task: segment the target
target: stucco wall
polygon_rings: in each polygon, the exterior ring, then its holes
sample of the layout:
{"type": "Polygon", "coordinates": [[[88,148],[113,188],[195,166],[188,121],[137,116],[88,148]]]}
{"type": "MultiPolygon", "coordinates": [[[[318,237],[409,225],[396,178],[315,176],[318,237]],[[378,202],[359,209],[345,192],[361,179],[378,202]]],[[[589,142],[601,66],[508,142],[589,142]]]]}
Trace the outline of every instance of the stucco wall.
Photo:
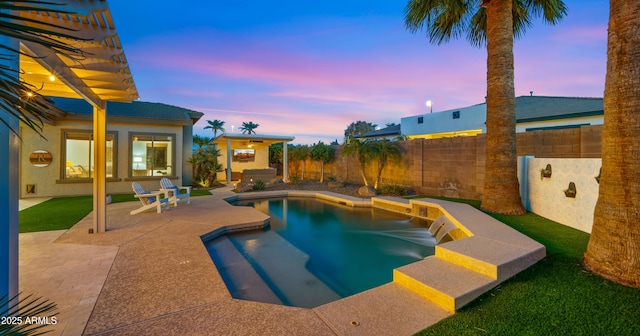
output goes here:
{"type": "Polygon", "coordinates": [[[480,129],[486,133],[485,119],[486,121],[486,109],[484,104],[477,105],[456,109],[401,118],[401,133],[408,136],[415,135],[427,134],[458,131],[476,129],[480,129]],[[459,118],[453,119],[453,112],[459,112],[459,118]],[[422,118],[423,122],[418,124],[418,118],[422,118]]]}
{"type": "MultiPolygon", "coordinates": [[[[22,140],[20,152],[20,197],[24,198],[33,197],[92,195],[92,183],[88,181],[76,182],[62,181],[61,150],[63,129],[84,130],[92,130],[92,121],[81,121],[65,120],[57,122],[55,126],[45,125],[43,133],[45,140],[28,128],[21,127],[21,134],[22,140]],[[29,154],[36,150],[45,150],[52,154],[52,163],[45,167],[34,167],[29,161],[29,154]],[[31,194],[26,193],[27,184],[36,184],[36,192],[31,194]]],[[[187,157],[182,157],[183,127],[179,125],[151,125],[120,123],[112,122],[107,124],[107,131],[117,131],[117,147],[115,153],[118,157],[114,173],[114,181],[107,179],[107,193],[131,193],[131,181],[138,180],[144,188],[149,190],[158,189],[160,177],[130,177],[130,168],[134,165],[129,157],[129,133],[156,133],[175,134],[175,140],[174,144],[175,156],[174,170],[172,175],[179,178],[173,180],[174,184],[182,184],[181,178],[182,172],[182,161],[187,159],[192,154],[187,152],[187,157]]]]}
{"type": "Polygon", "coordinates": [[[595,179],[598,174],[602,163],[602,159],[592,159],[572,158],[568,159],[546,158],[533,158],[528,160],[527,166],[528,174],[528,192],[530,205],[528,209],[536,214],[582,231],[590,233],[592,227],[594,211],[598,195],[599,185],[595,179]],[[567,198],[564,193],[570,182],[574,182],[577,192],[575,198],[567,198]],[[541,179],[540,172],[549,163],[552,168],[552,177],[541,179]]]}

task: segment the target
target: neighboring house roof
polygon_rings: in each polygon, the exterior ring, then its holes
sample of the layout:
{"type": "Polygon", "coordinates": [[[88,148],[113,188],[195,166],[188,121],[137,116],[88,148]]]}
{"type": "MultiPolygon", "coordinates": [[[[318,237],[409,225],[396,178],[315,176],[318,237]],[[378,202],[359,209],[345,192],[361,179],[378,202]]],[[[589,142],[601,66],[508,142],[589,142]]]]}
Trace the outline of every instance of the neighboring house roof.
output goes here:
{"type": "MultiPolygon", "coordinates": [[[[130,103],[114,102],[107,102],[107,117],[108,121],[115,121],[134,122],[139,121],[148,122],[152,120],[159,123],[175,123],[183,125],[193,124],[201,118],[204,114],[196,111],[166,104],[148,102],[134,101],[130,103]]],[[[57,98],[52,98],[55,105],[68,113],[65,119],[88,120],[92,119],[93,108],[89,103],[81,99],[67,98],[57,98]]]]}
{"type": "Polygon", "coordinates": [[[357,138],[375,138],[392,137],[401,135],[401,125],[397,124],[399,125],[395,125],[387,127],[381,129],[368,132],[356,137],[357,138]]]}
{"type": "Polygon", "coordinates": [[[560,119],[570,117],[579,117],[599,115],[604,115],[603,98],[567,97],[537,96],[521,96],[516,98],[516,118],[518,122],[523,122],[560,119]]]}

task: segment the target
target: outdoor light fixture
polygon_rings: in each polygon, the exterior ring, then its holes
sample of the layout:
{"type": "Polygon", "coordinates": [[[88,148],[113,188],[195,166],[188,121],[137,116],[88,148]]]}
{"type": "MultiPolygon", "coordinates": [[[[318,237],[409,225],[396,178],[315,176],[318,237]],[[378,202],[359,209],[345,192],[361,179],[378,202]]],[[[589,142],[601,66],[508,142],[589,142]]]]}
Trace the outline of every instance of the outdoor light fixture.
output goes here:
{"type": "Polygon", "coordinates": [[[432,107],[433,105],[431,100],[427,100],[429,101],[426,101],[426,106],[430,108],[430,113],[432,113],[432,107]]]}

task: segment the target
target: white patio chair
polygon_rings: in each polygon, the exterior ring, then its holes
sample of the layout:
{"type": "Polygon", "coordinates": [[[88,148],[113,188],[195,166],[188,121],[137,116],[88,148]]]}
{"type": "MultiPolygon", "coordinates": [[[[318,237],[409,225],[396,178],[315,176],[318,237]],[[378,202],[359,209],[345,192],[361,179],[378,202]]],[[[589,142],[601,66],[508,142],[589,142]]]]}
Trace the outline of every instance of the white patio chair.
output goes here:
{"type": "Polygon", "coordinates": [[[164,193],[162,191],[146,192],[138,182],[132,182],[132,187],[135,193],[135,197],[139,198],[139,199],[142,204],[143,205],[139,208],[131,211],[130,214],[134,215],[152,208],[156,208],[157,213],[161,213],[163,207],[169,209],[169,200],[167,197],[161,198],[160,195],[164,193]]]}
{"type": "Polygon", "coordinates": [[[190,198],[191,186],[185,186],[179,187],[174,185],[170,179],[164,177],[160,180],[161,190],[162,192],[166,192],[167,197],[169,198],[169,202],[173,204],[177,208],[178,202],[182,202],[186,201],[190,205],[190,198]],[[184,189],[185,193],[181,193],[184,189]]]}

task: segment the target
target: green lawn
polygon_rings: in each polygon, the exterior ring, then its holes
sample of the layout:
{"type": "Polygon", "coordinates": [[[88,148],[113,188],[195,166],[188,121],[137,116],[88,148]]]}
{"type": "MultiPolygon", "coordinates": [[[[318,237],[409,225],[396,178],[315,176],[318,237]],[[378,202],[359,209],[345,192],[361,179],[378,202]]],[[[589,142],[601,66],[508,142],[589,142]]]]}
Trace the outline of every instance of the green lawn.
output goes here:
{"type": "MultiPolygon", "coordinates": [[[[26,209],[19,212],[19,233],[30,232],[69,229],[92,211],[93,207],[92,196],[79,196],[77,197],[66,197],[54,198],[26,209]]],[[[138,201],[132,194],[113,194],[112,197],[112,203],[138,201]]],[[[191,196],[195,196],[211,195],[208,189],[197,189],[191,191],[191,196]]]]}
{"type": "MultiPolygon", "coordinates": [[[[573,229],[531,213],[520,216],[491,215],[495,218],[545,245],[547,250],[546,258],[497,287],[466,306],[454,315],[417,334],[420,335],[622,335],[640,335],[640,290],[621,286],[592,274],[583,267],[582,260],[589,238],[589,234],[573,229]]],[[[464,201],[479,208],[479,201],[464,201]]]]}

